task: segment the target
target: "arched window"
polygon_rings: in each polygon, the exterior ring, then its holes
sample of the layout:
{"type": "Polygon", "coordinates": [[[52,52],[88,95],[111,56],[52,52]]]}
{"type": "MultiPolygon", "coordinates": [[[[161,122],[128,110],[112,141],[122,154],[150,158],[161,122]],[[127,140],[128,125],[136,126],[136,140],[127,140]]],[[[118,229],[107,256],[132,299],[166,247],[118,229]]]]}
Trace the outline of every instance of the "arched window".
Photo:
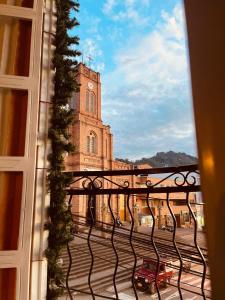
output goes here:
{"type": "Polygon", "coordinates": [[[87,90],[86,93],[86,111],[92,113],[96,112],[95,111],[95,96],[94,92],[87,90]]]}
{"type": "Polygon", "coordinates": [[[90,132],[90,133],[87,137],[87,151],[88,153],[97,154],[97,137],[95,133],[94,132],[90,132]]]}

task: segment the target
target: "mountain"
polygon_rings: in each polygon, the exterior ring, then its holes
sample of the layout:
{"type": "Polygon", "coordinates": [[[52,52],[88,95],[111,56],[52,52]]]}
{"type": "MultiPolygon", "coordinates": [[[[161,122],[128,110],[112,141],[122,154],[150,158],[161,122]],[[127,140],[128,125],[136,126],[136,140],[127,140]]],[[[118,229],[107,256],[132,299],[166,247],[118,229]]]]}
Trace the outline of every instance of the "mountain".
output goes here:
{"type": "Polygon", "coordinates": [[[147,158],[143,158],[134,162],[130,161],[127,159],[116,159],[127,163],[136,164],[134,165],[143,164],[148,164],[152,166],[153,167],[168,167],[186,165],[196,164],[198,163],[198,159],[196,157],[189,155],[185,153],[169,151],[170,152],[158,152],[155,156],[147,158]]]}

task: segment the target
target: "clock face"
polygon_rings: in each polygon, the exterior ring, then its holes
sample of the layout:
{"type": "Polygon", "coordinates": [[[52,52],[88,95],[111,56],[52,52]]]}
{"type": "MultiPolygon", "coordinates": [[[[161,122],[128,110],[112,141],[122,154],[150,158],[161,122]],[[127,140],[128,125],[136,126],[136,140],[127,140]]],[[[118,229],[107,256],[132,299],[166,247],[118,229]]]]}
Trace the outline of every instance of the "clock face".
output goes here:
{"type": "Polygon", "coordinates": [[[89,82],[88,83],[88,88],[92,90],[94,87],[93,83],[89,82]]]}

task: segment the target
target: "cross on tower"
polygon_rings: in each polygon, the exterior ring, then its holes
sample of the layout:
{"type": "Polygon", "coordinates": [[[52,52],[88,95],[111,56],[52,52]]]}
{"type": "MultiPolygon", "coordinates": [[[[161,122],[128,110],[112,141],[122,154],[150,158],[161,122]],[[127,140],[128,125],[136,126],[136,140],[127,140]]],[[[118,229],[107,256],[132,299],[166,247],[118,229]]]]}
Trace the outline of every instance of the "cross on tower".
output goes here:
{"type": "Polygon", "coordinates": [[[94,59],[90,56],[87,56],[88,64],[89,68],[91,64],[91,63],[93,60],[94,59]]]}

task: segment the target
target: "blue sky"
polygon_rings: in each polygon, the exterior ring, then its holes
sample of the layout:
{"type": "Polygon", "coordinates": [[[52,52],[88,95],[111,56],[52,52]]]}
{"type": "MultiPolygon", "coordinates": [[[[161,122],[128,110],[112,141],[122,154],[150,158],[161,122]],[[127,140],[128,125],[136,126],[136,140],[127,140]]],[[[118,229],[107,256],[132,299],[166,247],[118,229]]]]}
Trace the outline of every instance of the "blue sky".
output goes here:
{"type": "Polygon", "coordinates": [[[104,123],[111,125],[111,130],[114,136],[114,151],[115,157],[134,159],[151,156],[160,151],[167,151],[172,150],[196,155],[189,73],[184,20],[182,2],[177,0],[80,0],[80,11],[79,16],[80,26],[77,33],[80,38],[80,48],[84,55],[84,60],[88,63],[88,56],[92,57],[91,67],[101,73],[102,85],[102,115],[104,123]]]}

